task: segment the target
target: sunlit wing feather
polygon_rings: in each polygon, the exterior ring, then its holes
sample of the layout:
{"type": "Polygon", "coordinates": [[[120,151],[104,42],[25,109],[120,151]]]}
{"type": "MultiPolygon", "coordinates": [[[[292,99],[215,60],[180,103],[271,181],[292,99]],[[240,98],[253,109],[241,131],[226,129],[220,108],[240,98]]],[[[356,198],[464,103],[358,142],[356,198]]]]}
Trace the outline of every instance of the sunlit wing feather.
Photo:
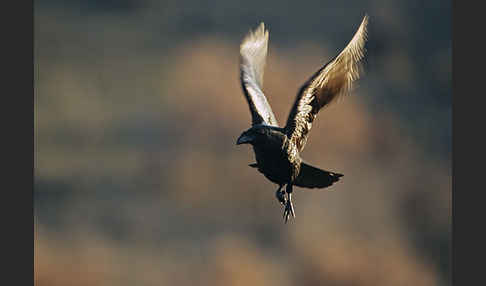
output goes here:
{"type": "Polygon", "coordinates": [[[300,152],[303,149],[306,143],[309,131],[316,116],[320,109],[340,97],[349,93],[353,82],[359,78],[361,71],[359,64],[364,55],[364,46],[367,35],[367,30],[368,16],[365,16],[360,26],[350,42],[342,52],[316,72],[300,89],[295,102],[290,113],[285,127],[285,131],[288,137],[297,147],[300,152]]]}
{"type": "Polygon", "coordinates": [[[278,126],[277,121],[267,100],[262,90],[264,69],[265,65],[268,45],[268,31],[266,31],[263,23],[262,22],[254,32],[250,32],[244,39],[240,47],[240,78],[243,90],[248,103],[252,118],[252,124],[265,124],[274,126],[278,126]]]}

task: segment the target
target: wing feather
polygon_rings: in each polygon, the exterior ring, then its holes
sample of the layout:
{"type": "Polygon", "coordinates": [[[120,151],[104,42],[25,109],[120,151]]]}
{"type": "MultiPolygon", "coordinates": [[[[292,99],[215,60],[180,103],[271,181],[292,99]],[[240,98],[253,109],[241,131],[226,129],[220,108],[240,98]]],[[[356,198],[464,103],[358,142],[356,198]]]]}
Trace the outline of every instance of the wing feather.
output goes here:
{"type": "Polygon", "coordinates": [[[262,90],[264,69],[265,65],[268,46],[268,30],[265,30],[264,23],[261,23],[254,32],[250,31],[240,45],[240,77],[241,83],[245,97],[248,103],[252,118],[252,125],[261,124],[265,124],[274,126],[278,126],[277,121],[269,104],[262,90]]]}
{"type": "Polygon", "coordinates": [[[307,142],[308,133],[312,127],[312,123],[320,109],[335,101],[339,97],[343,96],[349,93],[353,82],[358,79],[361,73],[360,61],[364,56],[364,46],[367,35],[367,29],[368,17],[366,14],[360,26],[355,34],[344,50],[320,69],[301,87],[290,113],[285,127],[285,131],[288,137],[297,147],[301,152],[307,142]]]}

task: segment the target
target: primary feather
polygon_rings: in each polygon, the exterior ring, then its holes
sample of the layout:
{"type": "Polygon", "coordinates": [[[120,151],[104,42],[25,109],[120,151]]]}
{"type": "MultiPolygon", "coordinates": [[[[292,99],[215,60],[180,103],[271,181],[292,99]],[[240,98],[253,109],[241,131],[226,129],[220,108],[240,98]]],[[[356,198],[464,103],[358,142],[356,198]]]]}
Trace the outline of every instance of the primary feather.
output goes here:
{"type": "Polygon", "coordinates": [[[248,103],[252,117],[252,125],[263,124],[275,126],[279,126],[276,120],[271,108],[263,92],[263,78],[268,46],[268,31],[265,30],[264,23],[261,23],[257,29],[253,32],[250,31],[248,35],[244,39],[240,47],[240,78],[245,97],[248,103]]]}
{"type": "Polygon", "coordinates": [[[290,113],[285,128],[285,132],[289,138],[297,147],[299,151],[302,151],[306,143],[309,131],[316,116],[320,109],[334,101],[339,97],[348,94],[354,81],[358,79],[361,73],[360,65],[359,64],[364,55],[364,46],[367,34],[367,30],[368,16],[365,16],[359,28],[352,39],[342,52],[315,73],[300,89],[290,113]]]}

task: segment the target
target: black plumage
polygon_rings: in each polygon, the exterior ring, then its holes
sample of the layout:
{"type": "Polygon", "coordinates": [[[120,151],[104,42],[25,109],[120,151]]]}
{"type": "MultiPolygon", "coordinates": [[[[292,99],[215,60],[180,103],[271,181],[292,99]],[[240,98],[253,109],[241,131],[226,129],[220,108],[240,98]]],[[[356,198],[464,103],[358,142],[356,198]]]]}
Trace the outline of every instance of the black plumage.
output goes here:
{"type": "Polygon", "coordinates": [[[335,101],[338,97],[348,94],[354,81],[359,78],[361,73],[360,62],[364,55],[364,45],[366,40],[368,17],[365,16],[355,35],[342,52],[317,71],[300,89],[291,110],[285,126],[280,128],[262,89],[264,69],[266,59],[268,43],[268,32],[262,23],[254,32],[250,32],[244,39],[240,47],[240,76],[243,92],[248,103],[252,118],[252,127],[242,133],[238,139],[236,144],[252,144],[257,162],[249,166],[256,168],[268,179],[279,186],[275,196],[284,207],[284,218],[286,223],[290,215],[295,216],[292,200],[292,189],[293,185],[306,188],[327,188],[340,179],[343,175],[314,167],[304,163],[300,155],[307,141],[309,131],[320,109],[335,101]],[[286,185],[285,192],[281,189],[286,185]]]}

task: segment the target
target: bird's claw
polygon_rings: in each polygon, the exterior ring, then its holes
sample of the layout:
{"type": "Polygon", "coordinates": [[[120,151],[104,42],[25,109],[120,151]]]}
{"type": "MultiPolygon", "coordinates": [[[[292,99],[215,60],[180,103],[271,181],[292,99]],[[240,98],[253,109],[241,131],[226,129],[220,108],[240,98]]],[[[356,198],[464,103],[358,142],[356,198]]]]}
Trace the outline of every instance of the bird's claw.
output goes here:
{"type": "Polygon", "coordinates": [[[284,193],[284,191],[280,191],[280,190],[281,189],[277,190],[276,195],[277,198],[280,203],[284,206],[286,205],[285,191],[284,193]]]}
{"type": "Polygon", "coordinates": [[[286,224],[289,219],[290,215],[292,215],[293,218],[295,218],[295,214],[292,202],[291,200],[287,200],[285,204],[285,208],[284,212],[283,217],[285,221],[286,224]]]}

